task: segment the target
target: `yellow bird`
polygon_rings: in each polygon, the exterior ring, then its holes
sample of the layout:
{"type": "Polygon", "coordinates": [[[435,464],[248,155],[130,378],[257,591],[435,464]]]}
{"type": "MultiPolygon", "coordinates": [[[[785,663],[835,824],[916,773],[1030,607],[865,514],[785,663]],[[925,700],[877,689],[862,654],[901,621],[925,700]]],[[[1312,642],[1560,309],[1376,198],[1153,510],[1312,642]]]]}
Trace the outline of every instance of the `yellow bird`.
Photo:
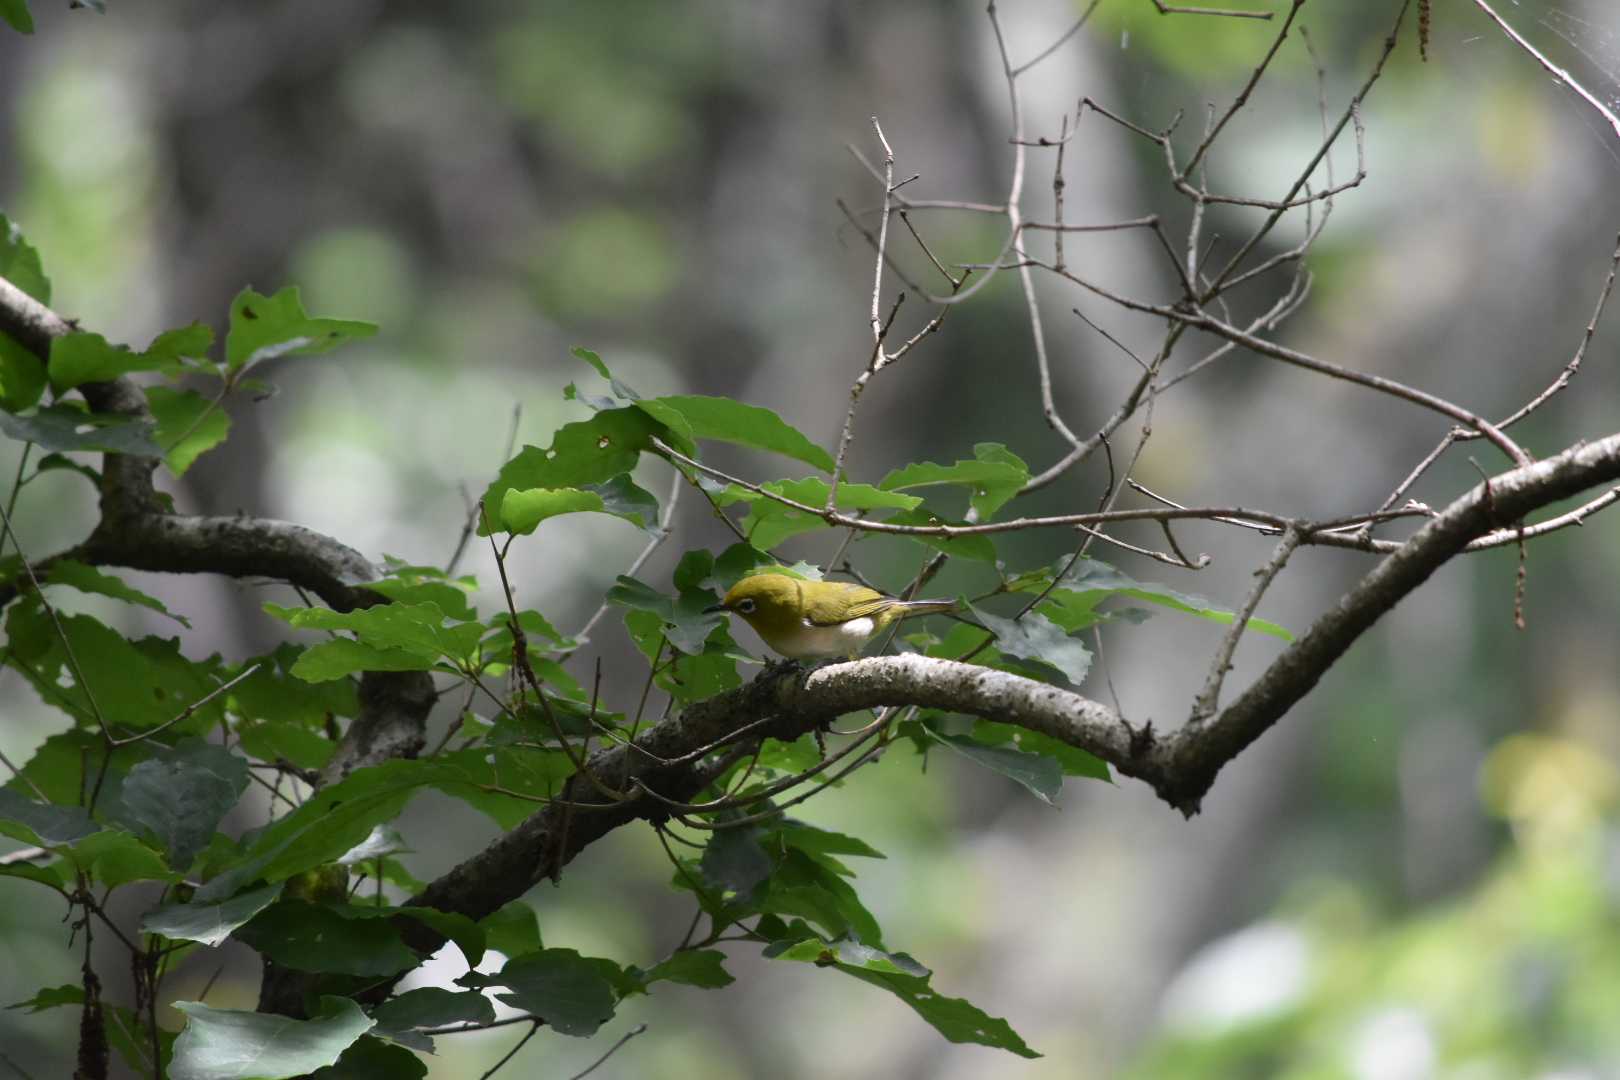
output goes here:
{"type": "Polygon", "coordinates": [[[722,602],[705,610],[710,612],[723,611],[741,616],[775,652],[792,659],[853,658],[872,639],[897,620],[914,615],[955,610],[954,600],[903,601],[854,583],[804,580],[768,572],[743,578],[732,587],[722,602]]]}

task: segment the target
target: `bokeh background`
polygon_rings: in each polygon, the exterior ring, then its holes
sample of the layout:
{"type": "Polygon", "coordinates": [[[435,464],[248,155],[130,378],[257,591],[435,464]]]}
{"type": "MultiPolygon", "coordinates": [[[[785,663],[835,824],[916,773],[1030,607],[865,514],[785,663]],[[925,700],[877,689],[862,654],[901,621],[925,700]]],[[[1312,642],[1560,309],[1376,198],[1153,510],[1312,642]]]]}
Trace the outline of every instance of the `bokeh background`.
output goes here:
{"type": "MultiPolygon", "coordinates": [[[[378,338],[331,356],[276,362],[271,396],[231,401],[232,437],[171,488],[181,508],[290,518],[365,551],[441,565],[504,451],[516,404],[519,441],[540,443],[577,410],[559,391],[590,376],[567,347],[590,346],[641,391],[720,393],[767,406],[830,446],[867,350],[872,255],[835,200],[871,225],[881,189],[845,146],[875,157],[869,117],[880,116],[913,198],[1000,200],[1012,163],[1005,80],[982,4],[949,2],[433,3],[111,3],[105,16],[36,2],[37,34],[0,36],[0,206],[42,251],[59,311],[131,344],[198,318],[219,326],[236,291],[298,283],[311,312],[379,321],[378,338]]],[[[998,777],[896,753],[802,812],[866,837],[889,857],[859,869],[889,942],[935,968],[935,987],[1008,1019],[1044,1059],[947,1044],[902,1005],[835,973],[733,953],[730,991],[669,988],[633,1002],[590,1044],[543,1032],[509,1068],[513,1075],[571,1076],[634,1023],[649,1024],[600,1074],[657,1077],[1620,1077],[1620,772],[1616,521],[1601,517],[1531,549],[1524,633],[1512,627],[1514,553],[1485,554],[1450,566],[1370,633],[1292,714],[1223,774],[1199,817],[1185,822],[1138,784],[1070,782],[1056,812],[998,777]]],[[[1620,228],[1620,138],[1463,0],[1435,0],[1428,64],[1410,32],[1365,105],[1367,180],[1343,198],[1312,257],[1314,294],[1280,335],[1291,345],[1504,415],[1548,383],[1577,347],[1620,228]]],[[[1445,430],[1433,415],[1236,354],[1159,401],[1138,477],[1185,500],[1326,516],[1375,506],[1445,430]]],[[[1027,317],[1012,274],[1003,274],[864,396],[850,474],[868,481],[911,459],[954,460],[997,440],[1042,469],[1062,448],[1041,420],[1027,317]]],[[[1103,0],[1092,23],[1022,82],[1029,135],[1052,135],[1084,94],[1152,129],[1232,98],[1275,32],[1264,23],[1155,14],[1148,0],[1103,0]]],[[[532,896],[547,943],[646,965],[673,946],[689,914],[648,831],[616,834],[532,896]]],[[[1296,35],[1208,166],[1216,189],[1276,198],[1320,140],[1316,74],[1296,35]]],[[[1069,313],[1076,305],[1133,348],[1151,350],[1162,329],[1051,280],[1039,283],[1061,411],[1083,433],[1111,413],[1135,364],[1069,313]]],[[[1090,114],[1065,155],[1067,220],[1186,219],[1156,151],[1090,114]]],[[[643,538],[604,518],[560,523],[514,550],[519,594],[564,627],[581,624],[643,538]]],[[[1127,716],[1179,724],[1218,630],[1166,612],[1105,635],[1106,672],[1127,716]]],[[[1609,0],[1505,3],[1515,25],[1607,102],[1620,105],[1620,13],[1609,0]]],[[[285,593],[262,584],[145,576],[141,584],[193,619],[186,647],[245,657],[279,640],[258,606],[285,593]]],[[[0,1000],[77,978],[58,912],[16,883],[0,906],[0,1000]]],[[[1365,76],[1398,3],[1309,3],[1303,12],[1335,112],[1365,76]]],[[[1616,429],[1616,332],[1602,328],[1577,381],[1521,429],[1540,454],[1616,429]]],[[[1235,605],[1270,541],[1192,526],[1178,538],[1215,562],[1197,574],[1097,550],[1135,575],[1235,605]]],[[[1297,631],[1372,563],[1359,554],[1311,549],[1298,555],[1261,612],[1297,631]]],[[[1069,263],[1124,292],[1161,299],[1172,280],[1144,233],[1069,236],[1069,263]]],[[[31,556],[73,544],[94,520],[89,487],[61,472],[28,488],[18,526],[31,556]]],[[[422,797],[403,821],[418,877],[442,870],[488,837],[489,825],[459,804],[422,797]]],[[[37,1077],[69,1071],[76,1016],[0,1013],[0,1047],[37,1077]]],[[[1065,0],[1019,0],[1000,12],[1015,61],[1054,42],[1081,10],[1065,0]]],[[[921,211],[914,218],[939,250],[965,262],[993,258],[1002,236],[993,217],[921,211]]],[[[0,751],[22,761],[57,723],[15,678],[0,681],[0,751]]],[[[432,1077],[477,1077],[517,1037],[513,1030],[441,1041],[432,1077]]],[[[688,495],[670,541],[641,576],[664,586],[680,550],[726,544],[726,535],[688,495]]],[[[1450,456],[1413,494],[1440,505],[1499,462],[1475,444],[1450,456]]],[[[632,698],[640,686],[615,614],[578,663],[602,656],[611,697],[632,698]]],[[[1098,465],[1027,500],[1030,513],[1090,508],[1107,477],[1098,465]]],[[[874,540],[852,550],[863,572],[895,588],[917,569],[916,551],[874,540]]],[[[258,989],[251,957],[228,949],[210,1003],[248,1006],[258,989]]],[[[1003,547],[1015,569],[1056,558],[1070,538],[1022,536],[1003,547]]],[[[1050,219],[1052,158],[1032,151],[1025,212],[1050,219]]],[[[715,460],[761,480],[781,476],[785,462],[717,453],[715,460]]],[[[171,997],[194,997],[214,965],[198,961],[173,979],[171,997]]],[[[1234,687],[1276,651],[1262,638],[1243,647],[1234,687]]],[[[1239,237],[1255,215],[1221,212],[1210,228],[1239,237]]],[[[825,560],[837,539],[821,534],[789,552],[825,560]]],[[[491,563],[475,548],[464,567],[491,581],[491,563]]],[[[1085,690],[1113,701],[1100,663],[1085,690]]]]}

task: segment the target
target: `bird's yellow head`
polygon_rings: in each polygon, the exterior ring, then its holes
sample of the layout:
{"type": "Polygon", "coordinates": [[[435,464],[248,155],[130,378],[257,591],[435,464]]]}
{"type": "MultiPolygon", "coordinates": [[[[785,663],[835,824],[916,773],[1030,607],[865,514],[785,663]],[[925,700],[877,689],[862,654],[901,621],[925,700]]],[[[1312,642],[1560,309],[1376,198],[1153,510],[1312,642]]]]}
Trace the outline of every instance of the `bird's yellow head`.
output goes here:
{"type": "Polygon", "coordinates": [[[740,616],[770,644],[790,636],[804,623],[806,606],[802,586],[808,584],[782,574],[761,573],[740,579],[728,592],[717,608],[740,616]]]}

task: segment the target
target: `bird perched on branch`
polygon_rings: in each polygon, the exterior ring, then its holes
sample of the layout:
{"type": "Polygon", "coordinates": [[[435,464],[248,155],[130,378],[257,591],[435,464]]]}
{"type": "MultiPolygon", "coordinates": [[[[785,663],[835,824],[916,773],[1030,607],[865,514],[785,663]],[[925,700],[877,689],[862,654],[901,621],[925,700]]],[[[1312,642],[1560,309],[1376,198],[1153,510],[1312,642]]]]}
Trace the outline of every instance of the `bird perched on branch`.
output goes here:
{"type": "Polygon", "coordinates": [[[861,585],[843,582],[804,580],[766,571],[743,578],[729,590],[722,602],[705,610],[730,612],[743,618],[775,652],[792,659],[854,658],[869,641],[899,619],[914,615],[955,611],[957,604],[950,600],[901,600],[861,585]]]}

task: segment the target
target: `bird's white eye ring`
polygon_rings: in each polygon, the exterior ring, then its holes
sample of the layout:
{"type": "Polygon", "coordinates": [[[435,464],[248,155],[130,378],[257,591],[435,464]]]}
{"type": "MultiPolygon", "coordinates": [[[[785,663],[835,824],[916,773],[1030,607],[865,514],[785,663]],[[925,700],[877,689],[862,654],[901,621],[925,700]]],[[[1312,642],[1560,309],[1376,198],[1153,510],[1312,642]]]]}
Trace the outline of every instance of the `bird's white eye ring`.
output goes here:
{"type": "Polygon", "coordinates": [[[744,598],[737,603],[737,612],[744,614],[749,614],[754,612],[755,608],[755,601],[751,598],[744,598]]]}

